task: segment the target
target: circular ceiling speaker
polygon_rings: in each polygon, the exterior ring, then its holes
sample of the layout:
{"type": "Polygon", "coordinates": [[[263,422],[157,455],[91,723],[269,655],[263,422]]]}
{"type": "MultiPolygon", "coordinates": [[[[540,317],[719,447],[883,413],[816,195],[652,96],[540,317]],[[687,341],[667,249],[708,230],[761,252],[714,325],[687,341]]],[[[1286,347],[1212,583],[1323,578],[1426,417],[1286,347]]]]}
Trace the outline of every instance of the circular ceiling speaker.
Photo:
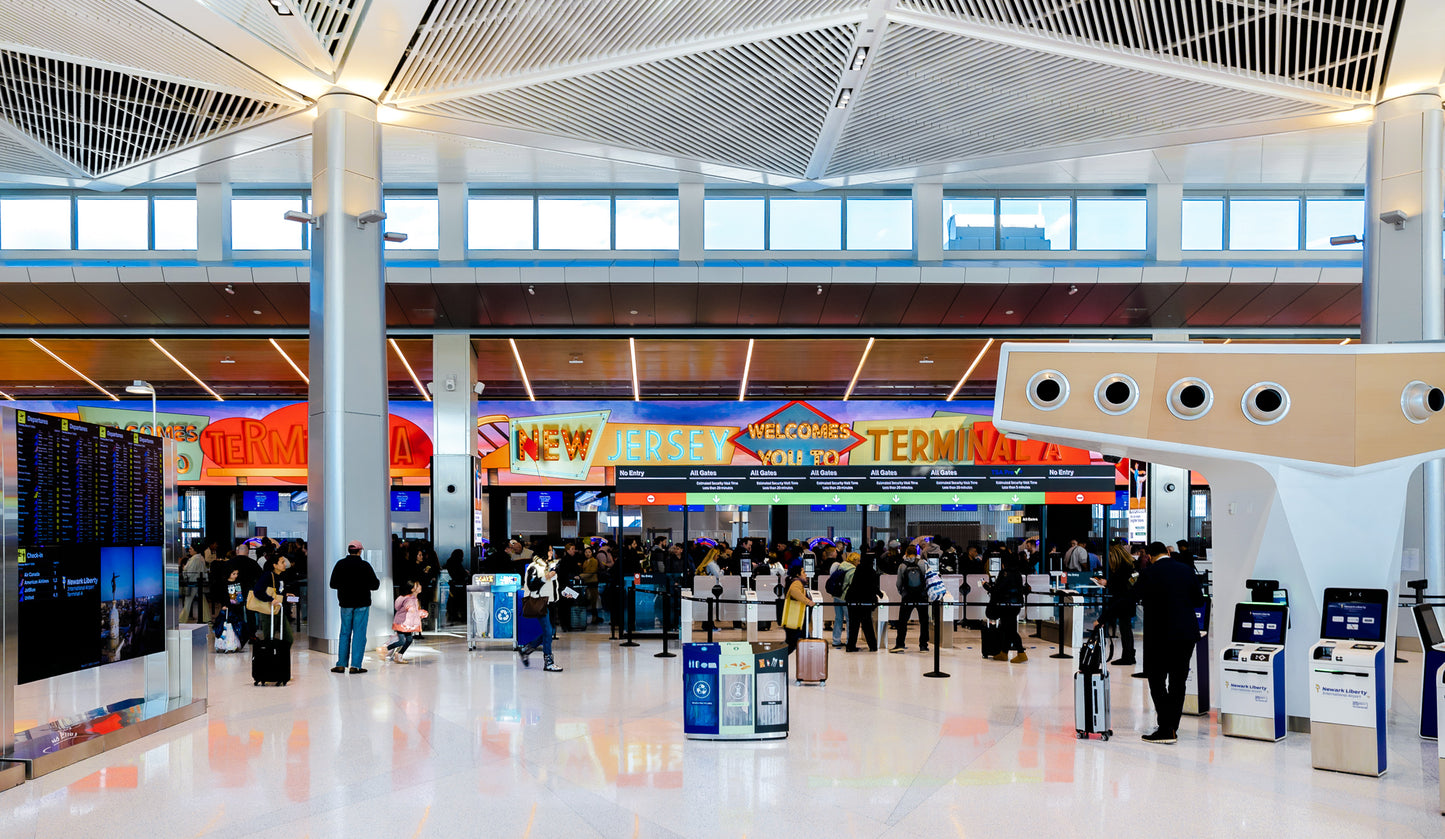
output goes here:
{"type": "Polygon", "coordinates": [[[1047,411],[1057,409],[1067,400],[1069,393],[1069,382],[1060,372],[1053,370],[1042,370],[1033,375],[1028,382],[1026,390],[1028,401],[1037,409],[1047,411]]]}
{"type": "Polygon", "coordinates": [[[1213,407],[1214,395],[1210,385],[1201,379],[1189,377],[1175,382],[1167,392],[1166,403],[1171,413],[1179,419],[1192,420],[1202,417],[1213,407]]]}
{"type": "Polygon", "coordinates": [[[1098,382],[1094,391],[1094,400],[1097,407],[1103,412],[1110,415],[1122,415],[1133,409],[1138,402],[1139,389],[1134,379],[1124,374],[1112,374],[1103,378],[1098,382]]]}
{"type": "Polygon", "coordinates": [[[1248,420],[1259,425],[1271,425],[1281,420],[1289,412],[1290,402],[1287,391],[1278,383],[1270,382],[1260,382],[1247,389],[1241,401],[1241,407],[1248,420]]]}
{"type": "Polygon", "coordinates": [[[1407,419],[1414,423],[1421,423],[1445,409],[1445,390],[1417,380],[1409,383],[1402,392],[1401,407],[1407,419]]]}

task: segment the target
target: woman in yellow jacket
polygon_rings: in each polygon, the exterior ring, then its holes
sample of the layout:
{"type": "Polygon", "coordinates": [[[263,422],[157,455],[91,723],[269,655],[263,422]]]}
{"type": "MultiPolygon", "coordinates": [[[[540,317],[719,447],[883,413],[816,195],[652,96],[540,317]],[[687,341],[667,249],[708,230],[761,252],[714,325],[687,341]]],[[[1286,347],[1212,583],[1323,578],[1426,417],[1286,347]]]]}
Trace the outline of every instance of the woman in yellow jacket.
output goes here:
{"type": "Polygon", "coordinates": [[[796,652],[798,641],[804,636],[807,608],[815,605],[808,593],[807,580],[801,560],[795,560],[789,568],[787,581],[785,586],[784,631],[790,654],[796,652]],[[786,618],[790,615],[789,601],[801,603],[801,607],[796,607],[803,617],[797,624],[797,628],[789,627],[786,618]]]}

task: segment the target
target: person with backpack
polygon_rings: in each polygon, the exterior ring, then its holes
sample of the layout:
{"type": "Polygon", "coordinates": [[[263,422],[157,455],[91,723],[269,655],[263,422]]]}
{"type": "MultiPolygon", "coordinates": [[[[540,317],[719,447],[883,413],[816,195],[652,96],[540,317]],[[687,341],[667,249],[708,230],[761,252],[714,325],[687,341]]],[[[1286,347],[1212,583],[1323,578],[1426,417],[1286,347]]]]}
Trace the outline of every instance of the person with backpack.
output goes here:
{"type": "Polygon", "coordinates": [[[1025,559],[1010,559],[1006,558],[996,579],[985,585],[991,595],[985,613],[988,620],[998,622],[1003,642],[998,653],[992,657],[997,661],[1009,661],[1008,651],[1013,648],[1018,653],[1011,659],[1012,663],[1023,663],[1028,660],[1018,629],[1018,617],[1029,589],[1024,580],[1023,574],[1025,559]]]}
{"type": "Polygon", "coordinates": [[[897,571],[897,586],[902,603],[899,608],[897,623],[896,642],[889,652],[900,653],[905,651],[908,624],[913,612],[917,610],[920,626],[920,651],[928,652],[929,619],[926,574],[916,545],[909,545],[897,571]]]}
{"type": "Polygon", "coordinates": [[[845,580],[850,570],[856,567],[856,553],[851,553],[842,559],[837,559],[837,549],[831,547],[824,550],[825,561],[833,559],[824,587],[827,594],[833,598],[832,646],[837,649],[843,647],[843,635],[849,624],[846,602],[844,601],[845,580]],[[849,558],[853,558],[851,564],[849,558]]]}
{"type": "Polygon", "coordinates": [[[842,596],[847,605],[848,613],[848,634],[845,652],[858,652],[857,642],[860,628],[871,652],[878,650],[874,619],[874,615],[881,592],[878,573],[871,557],[865,558],[856,553],[851,553],[845,558],[846,569],[842,596]]]}

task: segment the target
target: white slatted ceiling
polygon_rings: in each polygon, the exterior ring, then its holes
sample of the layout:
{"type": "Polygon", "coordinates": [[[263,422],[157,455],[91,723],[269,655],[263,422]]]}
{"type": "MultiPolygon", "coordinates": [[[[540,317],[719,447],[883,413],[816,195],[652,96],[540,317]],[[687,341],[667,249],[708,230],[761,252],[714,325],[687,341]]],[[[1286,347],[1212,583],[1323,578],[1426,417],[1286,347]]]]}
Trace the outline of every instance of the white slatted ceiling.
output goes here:
{"type": "MultiPolygon", "coordinates": [[[[358,16],[358,0],[291,0],[297,11],[308,23],[321,44],[332,57],[340,57],[344,52],[356,25],[358,16]]],[[[412,2],[424,2],[424,0],[412,0],[412,2]]]]}
{"type": "Polygon", "coordinates": [[[274,115],[299,110],[301,106],[262,101],[187,85],[0,49],[0,117],[92,175],[102,175],[168,151],[236,129],[274,115]]]}
{"type": "Polygon", "coordinates": [[[8,174],[47,177],[72,177],[77,174],[24,144],[0,131],[0,171],[8,174]]]}
{"type": "Polygon", "coordinates": [[[810,20],[846,12],[863,12],[868,0],[738,0],[726,3],[668,0],[440,0],[423,26],[389,92],[393,100],[459,87],[653,49],[810,20]]]}
{"type": "Polygon", "coordinates": [[[288,36],[281,22],[285,19],[276,13],[270,3],[253,0],[200,0],[206,5],[272,47],[304,64],[310,63],[307,57],[299,54],[296,46],[288,36]]]}
{"type": "Polygon", "coordinates": [[[852,26],[838,26],[729,48],[423,106],[419,110],[594,140],[605,145],[623,145],[785,174],[802,175],[834,98],[836,83],[846,63],[853,33],[852,26]]]}
{"type": "Polygon", "coordinates": [[[1310,90],[1368,98],[1379,84],[1387,27],[1392,23],[1397,0],[1092,0],[899,0],[899,8],[1022,31],[1053,39],[1091,44],[1125,54],[1146,55],[1175,63],[1204,65],[1291,84],[1310,90]]]}
{"type": "Polygon", "coordinates": [[[189,80],[211,88],[279,102],[300,102],[294,94],[225,54],[135,0],[0,0],[0,48],[60,54],[73,57],[84,63],[98,63],[133,69],[143,74],[189,80]]]}
{"type": "Polygon", "coordinates": [[[871,60],[867,81],[850,106],[849,118],[827,174],[831,176],[1008,153],[1028,149],[1155,134],[1175,130],[1322,112],[1325,107],[1034,51],[922,28],[893,26],[871,60]]]}

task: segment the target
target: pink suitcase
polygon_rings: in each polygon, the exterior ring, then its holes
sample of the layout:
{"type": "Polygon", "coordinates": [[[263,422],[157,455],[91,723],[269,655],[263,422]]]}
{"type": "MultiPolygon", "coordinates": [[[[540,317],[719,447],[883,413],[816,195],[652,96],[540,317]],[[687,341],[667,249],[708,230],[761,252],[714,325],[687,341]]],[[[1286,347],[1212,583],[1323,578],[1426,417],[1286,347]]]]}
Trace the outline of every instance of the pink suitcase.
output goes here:
{"type": "Polygon", "coordinates": [[[814,683],[821,686],[827,684],[829,643],[820,639],[800,639],[797,646],[795,666],[795,684],[814,683]]]}

